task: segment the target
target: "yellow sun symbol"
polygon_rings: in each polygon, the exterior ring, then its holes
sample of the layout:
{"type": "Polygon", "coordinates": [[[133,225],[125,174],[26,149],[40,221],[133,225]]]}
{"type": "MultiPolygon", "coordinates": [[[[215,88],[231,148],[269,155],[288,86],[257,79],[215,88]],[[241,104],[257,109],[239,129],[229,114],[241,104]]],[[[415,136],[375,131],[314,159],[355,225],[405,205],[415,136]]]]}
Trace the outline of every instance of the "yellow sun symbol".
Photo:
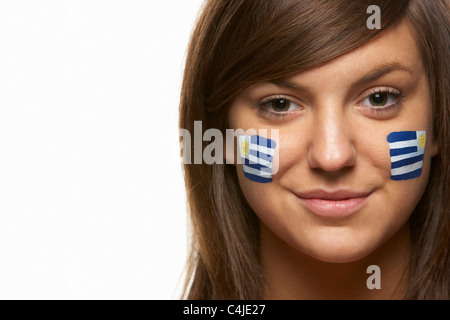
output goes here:
{"type": "Polygon", "coordinates": [[[241,150],[241,154],[244,156],[247,156],[249,152],[249,142],[247,140],[243,140],[242,142],[241,140],[240,146],[241,150]]]}
{"type": "Polygon", "coordinates": [[[419,143],[419,147],[422,148],[426,147],[425,146],[425,134],[421,134],[418,139],[419,143]]]}

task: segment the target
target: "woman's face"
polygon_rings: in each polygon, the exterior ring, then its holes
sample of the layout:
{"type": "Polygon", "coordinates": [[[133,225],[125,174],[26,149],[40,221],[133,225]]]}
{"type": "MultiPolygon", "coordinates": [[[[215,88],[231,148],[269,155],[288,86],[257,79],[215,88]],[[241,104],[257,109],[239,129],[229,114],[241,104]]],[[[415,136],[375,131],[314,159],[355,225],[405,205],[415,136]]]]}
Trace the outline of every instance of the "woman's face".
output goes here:
{"type": "Polygon", "coordinates": [[[237,165],[240,186],[248,202],[260,219],[262,226],[262,237],[270,235],[282,240],[291,247],[317,259],[328,262],[351,262],[365,257],[392,237],[405,225],[423,193],[427,183],[431,158],[437,151],[432,134],[432,109],[427,78],[415,40],[406,22],[386,31],[368,43],[322,66],[302,72],[277,83],[261,83],[248,88],[237,97],[229,111],[228,118],[231,129],[267,129],[270,138],[271,129],[278,129],[279,136],[277,140],[278,156],[274,160],[280,166],[271,183],[260,183],[249,180],[244,176],[242,165],[237,165]],[[402,131],[426,131],[426,142],[421,177],[398,181],[391,179],[391,167],[390,148],[387,138],[390,133],[402,131]]]}

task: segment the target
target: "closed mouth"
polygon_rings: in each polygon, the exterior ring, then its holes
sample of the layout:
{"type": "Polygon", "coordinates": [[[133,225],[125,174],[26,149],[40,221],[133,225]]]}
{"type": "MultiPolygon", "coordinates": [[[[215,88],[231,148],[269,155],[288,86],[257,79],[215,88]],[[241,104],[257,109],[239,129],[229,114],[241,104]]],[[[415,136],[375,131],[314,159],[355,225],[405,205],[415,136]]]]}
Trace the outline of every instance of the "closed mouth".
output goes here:
{"type": "Polygon", "coordinates": [[[296,193],[297,196],[308,210],[317,215],[324,217],[346,217],[351,215],[361,209],[366,204],[368,199],[372,192],[365,192],[345,190],[330,191],[316,190],[296,193]]]}

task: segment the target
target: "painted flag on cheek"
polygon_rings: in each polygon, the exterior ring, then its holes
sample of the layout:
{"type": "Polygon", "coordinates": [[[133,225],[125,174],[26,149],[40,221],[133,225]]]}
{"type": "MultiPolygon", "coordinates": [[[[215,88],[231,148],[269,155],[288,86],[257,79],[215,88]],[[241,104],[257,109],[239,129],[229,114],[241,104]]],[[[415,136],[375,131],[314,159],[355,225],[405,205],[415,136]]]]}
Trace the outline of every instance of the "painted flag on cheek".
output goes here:
{"type": "Polygon", "coordinates": [[[426,139],[426,131],[403,131],[399,132],[393,132],[388,135],[387,140],[389,142],[391,163],[391,180],[407,180],[420,177],[422,170],[423,161],[426,139]]]}
{"type": "Polygon", "coordinates": [[[272,182],[272,162],[275,151],[276,143],[274,140],[268,139],[257,135],[247,136],[243,135],[239,137],[240,153],[245,177],[255,182],[264,183],[272,182]]]}

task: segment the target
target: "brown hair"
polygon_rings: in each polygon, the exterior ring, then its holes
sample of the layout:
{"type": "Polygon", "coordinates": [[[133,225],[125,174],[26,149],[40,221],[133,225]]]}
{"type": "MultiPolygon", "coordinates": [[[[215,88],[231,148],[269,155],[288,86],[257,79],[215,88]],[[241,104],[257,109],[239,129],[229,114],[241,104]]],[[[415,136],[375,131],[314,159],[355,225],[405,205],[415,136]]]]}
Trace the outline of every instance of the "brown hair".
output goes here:
{"type": "MultiPolygon", "coordinates": [[[[227,107],[242,90],[258,82],[279,79],[325,63],[363,44],[404,18],[408,19],[415,32],[429,80],[433,99],[434,129],[441,153],[433,159],[430,180],[424,195],[411,218],[411,229],[413,250],[410,284],[406,299],[448,299],[450,283],[450,232],[449,145],[450,141],[449,60],[449,4],[447,0],[420,1],[416,0],[359,0],[207,0],[198,20],[189,45],[180,101],[180,127],[193,133],[194,121],[202,121],[203,129],[218,128],[224,132],[227,127],[227,107]],[[382,29],[369,30],[365,22],[369,16],[366,11],[370,5],[379,5],[382,15],[382,29]]],[[[259,224],[256,216],[241,193],[234,165],[212,164],[185,164],[184,169],[192,232],[192,240],[184,297],[190,299],[262,299],[263,281],[258,259],[259,239],[259,224]]]]}

